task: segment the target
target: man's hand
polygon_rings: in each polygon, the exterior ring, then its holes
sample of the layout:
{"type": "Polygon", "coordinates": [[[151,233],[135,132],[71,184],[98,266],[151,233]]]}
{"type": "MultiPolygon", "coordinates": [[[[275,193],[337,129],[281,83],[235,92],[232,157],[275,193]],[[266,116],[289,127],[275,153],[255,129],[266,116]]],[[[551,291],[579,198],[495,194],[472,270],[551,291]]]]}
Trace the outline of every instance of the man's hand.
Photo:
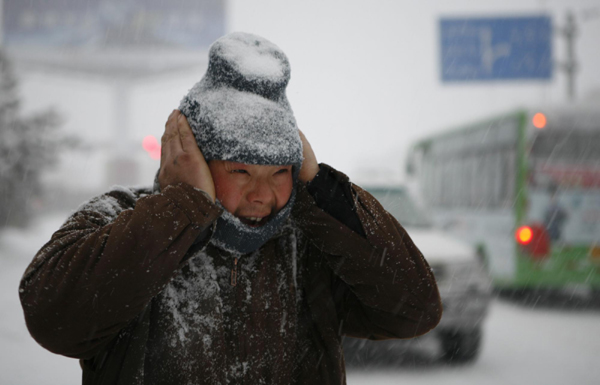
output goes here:
{"type": "Polygon", "coordinates": [[[172,184],[183,182],[202,190],[209,194],[214,203],[215,200],[215,188],[211,173],[207,163],[197,144],[193,134],[185,116],[178,110],[174,110],[170,115],[165,125],[165,131],[161,140],[162,147],[161,156],[161,165],[158,179],[161,189],[163,189],[172,184]]]}
{"type": "Polygon", "coordinates": [[[302,141],[303,147],[303,154],[304,160],[300,171],[299,176],[300,181],[307,183],[311,181],[319,171],[318,163],[315,155],[310,144],[303,133],[299,129],[299,134],[302,141]]]}

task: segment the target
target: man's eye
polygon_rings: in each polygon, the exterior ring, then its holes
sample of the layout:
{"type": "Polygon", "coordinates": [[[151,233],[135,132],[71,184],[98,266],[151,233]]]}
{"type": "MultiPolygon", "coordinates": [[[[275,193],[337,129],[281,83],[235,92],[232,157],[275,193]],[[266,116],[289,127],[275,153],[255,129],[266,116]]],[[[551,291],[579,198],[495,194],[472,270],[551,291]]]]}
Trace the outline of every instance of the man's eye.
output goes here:
{"type": "Polygon", "coordinates": [[[241,169],[235,169],[230,172],[234,173],[245,174],[249,174],[247,170],[241,169]]]}
{"type": "Polygon", "coordinates": [[[275,174],[284,174],[288,172],[290,170],[286,169],[282,169],[278,170],[275,174]]]}

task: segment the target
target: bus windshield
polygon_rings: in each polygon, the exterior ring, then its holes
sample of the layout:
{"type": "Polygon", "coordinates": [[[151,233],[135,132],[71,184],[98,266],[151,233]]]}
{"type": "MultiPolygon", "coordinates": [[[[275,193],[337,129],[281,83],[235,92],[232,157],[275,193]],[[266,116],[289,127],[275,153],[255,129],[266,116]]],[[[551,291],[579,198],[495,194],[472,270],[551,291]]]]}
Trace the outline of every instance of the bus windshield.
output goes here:
{"type": "Polygon", "coordinates": [[[536,137],[531,148],[531,157],[537,160],[542,160],[552,163],[567,163],[571,164],[588,163],[592,162],[598,164],[600,160],[600,129],[595,131],[581,130],[552,130],[540,132],[536,137]]]}
{"type": "Polygon", "coordinates": [[[529,221],[543,224],[551,240],[559,244],[580,245],[588,245],[598,241],[600,234],[600,150],[600,131],[551,131],[540,133],[532,145],[531,149],[528,182],[529,187],[528,216],[529,221]]]}
{"type": "Polygon", "coordinates": [[[587,130],[549,130],[551,131],[540,132],[532,143],[530,155],[530,169],[529,182],[531,187],[570,189],[600,189],[600,130],[591,131],[587,130]]]}

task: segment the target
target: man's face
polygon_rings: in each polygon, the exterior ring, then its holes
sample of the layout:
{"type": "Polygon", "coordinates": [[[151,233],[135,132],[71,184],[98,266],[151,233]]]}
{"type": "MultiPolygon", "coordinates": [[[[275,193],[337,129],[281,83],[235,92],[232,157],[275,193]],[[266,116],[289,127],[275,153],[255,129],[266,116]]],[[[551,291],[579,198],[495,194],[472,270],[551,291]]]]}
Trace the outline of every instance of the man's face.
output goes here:
{"type": "Polygon", "coordinates": [[[208,164],[215,184],[216,196],[224,207],[246,224],[253,227],[262,226],[286,204],[290,198],[293,186],[291,165],[285,166],[252,165],[228,161],[216,160],[211,160],[208,164]]]}

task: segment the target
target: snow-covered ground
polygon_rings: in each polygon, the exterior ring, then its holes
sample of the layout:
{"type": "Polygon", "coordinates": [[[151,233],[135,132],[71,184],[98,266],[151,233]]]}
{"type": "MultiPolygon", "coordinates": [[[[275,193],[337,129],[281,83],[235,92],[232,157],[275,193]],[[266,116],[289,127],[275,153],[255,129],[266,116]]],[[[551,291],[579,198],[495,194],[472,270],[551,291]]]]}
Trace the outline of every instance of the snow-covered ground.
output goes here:
{"type": "Polygon", "coordinates": [[[11,229],[0,232],[0,308],[2,314],[0,318],[0,385],[42,384],[55,385],[81,384],[81,375],[78,361],[66,358],[47,352],[36,343],[29,335],[24,323],[23,315],[18,297],[18,284],[25,269],[37,251],[50,237],[53,232],[58,229],[66,217],[67,213],[61,213],[48,216],[42,218],[25,231],[11,229]]]}
{"type": "Polygon", "coordinates": [[[600,354],[599,311],[588,311],[527,309],[521,306],[498,300],[493,303],[490,315],[486,322],[484,347],[481,356],[473,365],[453,367],[433,362],[428,365],[420,363],[416,366],[409,363],[397,367],[374,371],[350,371],[348,385],[428,384],[461,385],[469,384],[478,385],[535,385],[600,384],[600,368],[598,358],[600,354]]]}
{"type": "MultiPolygon", "coordinates": [[[[351,385],[415,384],[452,384],[553,385],[575,384],[580,385],[600,383],[600,366],[597,361],[600,354],[600,311],[532,309],[503,301],[494,301],[490,314],[485,326],[485,341],[481,357],[474,365],[451,367],[434,362],[416,365],[405,363],[396,367],[365,370],[350,369],[347,382],[351,385]]],[[[39,347],[29,335],[25,327],[18,297],[18,282],[24,270],[35,253],[60,225],[68,214],[62,213],[43,217],[27,230],[6,230],[0,234],[0,326],[0,385],[67,385],[80,383],[80,369],[77,361],[52,354],[39,347]]]]}

